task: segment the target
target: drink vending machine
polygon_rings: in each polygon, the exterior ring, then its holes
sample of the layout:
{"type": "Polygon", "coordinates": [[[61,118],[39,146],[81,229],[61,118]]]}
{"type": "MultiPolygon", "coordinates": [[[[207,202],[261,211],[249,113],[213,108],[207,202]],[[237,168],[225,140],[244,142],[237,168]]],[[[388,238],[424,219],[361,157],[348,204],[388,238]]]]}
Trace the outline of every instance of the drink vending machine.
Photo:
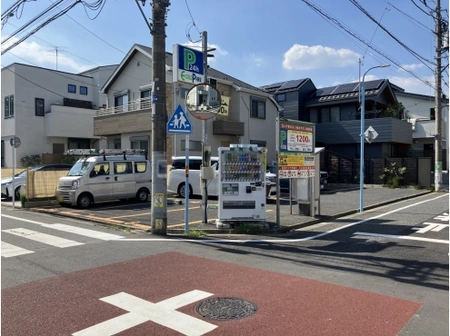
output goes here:
{"type": "Polygon", "coordinates": [[[220,166],[219,171],[219,197],[218,222],[227,221],[266,221],[266,190],[265,167],[266,149],[258,147],[255,145],[243,145],[242,144],[219,148],[219,162],[220,166]]]}

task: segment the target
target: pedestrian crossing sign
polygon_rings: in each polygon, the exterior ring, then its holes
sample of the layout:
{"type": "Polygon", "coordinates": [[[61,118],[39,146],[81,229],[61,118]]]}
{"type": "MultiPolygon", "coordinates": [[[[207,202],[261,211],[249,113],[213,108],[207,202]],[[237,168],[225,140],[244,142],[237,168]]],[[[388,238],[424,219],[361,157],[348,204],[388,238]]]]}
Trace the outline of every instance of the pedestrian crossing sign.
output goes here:
{"type": "Polygon", "coordinates": [[[185,112],[180,104],[178,106],[168,121],[167,126],[167,133],[172,134],[192,134],[192,126],[188,118],[188,116],[185,112]]]}

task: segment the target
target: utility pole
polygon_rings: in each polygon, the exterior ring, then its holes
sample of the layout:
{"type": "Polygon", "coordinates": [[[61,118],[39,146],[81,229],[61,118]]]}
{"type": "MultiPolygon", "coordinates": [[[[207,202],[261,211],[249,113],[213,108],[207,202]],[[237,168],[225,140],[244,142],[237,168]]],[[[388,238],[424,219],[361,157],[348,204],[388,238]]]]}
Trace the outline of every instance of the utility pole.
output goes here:
{"type": "Polygon", "coordinates": [[[442,21],[440,0],[436,0],[435,35],[436,33],[436,59],[435,82],[435,142],[434,146],[435,152],[435,160],[434,179],[435,191],[440,191],[442,180],[442,134],[441,130],[442,96],[442,89],[441,85],[442,81],[442,74],[441,57],[443,49],[442,48],[442,21]]]}
{"type": "MultiPolygon", "coordinates": [[[[207,181],[203,175],[201,179],[202,187],[202,193],[201,191],[202,199],[201,205],[202,209],[202,222],[206,224],[208,219],[207,214],[207,208],[208,198],[207,181]]],[[[208,79],[207,75],[208,69],[207,60],[208,56],[207,37],[207,32],[203,30],[202,35],[202,45],[204,73],[204,83],[208,85],[208,79]]],[[[204,152],[207,150],[206,143],[207,139],[206,134],[206,121],[204,118],[202,121],[202,166],[205,167],[209,166],[209,162],[207,162],[207,158],[204,152]]]]}
{"type": "Polygon", "coordinates": [[[166,101],[166,52],[165,47],[166,37],[165,32],[166,20],[166,16],[170,2],[169,0],[153,0],[152,4],[153,10],[151,32],[153,36],[152,51],[152,105],[152,144],[151,163],[152,167],[151,214],[151,230],[152,234],[163,235],[167,235],[167,180],[166,171],[161,172],[160,167],[166,168],[165,164],[166,160],[166,139],[167,135],[166,126],[167,122],[166,101]]]}

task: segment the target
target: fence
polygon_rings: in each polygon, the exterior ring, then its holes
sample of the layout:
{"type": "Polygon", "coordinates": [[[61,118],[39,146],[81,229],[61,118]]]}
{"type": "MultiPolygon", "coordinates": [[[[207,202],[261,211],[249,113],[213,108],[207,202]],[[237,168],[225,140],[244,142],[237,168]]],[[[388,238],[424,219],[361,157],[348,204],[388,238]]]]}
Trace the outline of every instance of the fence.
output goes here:
{"type": "Polygon", "coordinates": [[[29,171],[28,169],[26,180],[26,196],[28,200],[32,199],[47,198],[51,198],[55,197],[56,190],[58,183],[59,178],[67,175],[69,170],[47,171],[29,171]]]}
{"type": "MultiPolygon", "coordinates": [[[[384,168],[395,162],[397,167],[406,167],[406,171],[403,176],[406,183],[412,185],[417,184],[419,180],[419,159],[429,159],[431,162],[431,158],[407,157],[409,158],[390,158],[368,159],[365,160],[364,169],[364,183],[371,184],[383,184],[384,182],[379,176],[384,173],[384,168]]],[[[328,183],[359,183],[360,160],[347,157],[340,154],[326,150],[321,153],[321,165],[320,169],[328,172],[328,183]]]]}

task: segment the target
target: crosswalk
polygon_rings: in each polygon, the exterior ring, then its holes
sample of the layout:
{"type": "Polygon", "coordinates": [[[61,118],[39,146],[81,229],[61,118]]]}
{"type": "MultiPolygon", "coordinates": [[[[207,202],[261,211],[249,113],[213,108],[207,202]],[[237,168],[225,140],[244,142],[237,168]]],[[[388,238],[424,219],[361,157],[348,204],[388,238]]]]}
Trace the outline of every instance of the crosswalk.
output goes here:
{"type": "MultiPolygon", "coordinates": [[[[35,253],[36,251],[26,248],[30,241],[37,242],[44,245],[59,248],[66,248],[84,245],[85,243],[79,241],[76,237],[81,236],[104,241],[117,240],[125,238],[120,235],[88,229],[82,228],[72,225],[62,224],[58,223],[52,224],[43,223],[30,220],[24,220],[22,221],[38,225],[32,229],[19,227],[10,229],[1,230],[3,240],[3,237],[20,237],[19,241],[15,238],[14,242],[19,246],[14,245],[9,242],[1,241],[1,254],[2,258],[8,258],[35,253]],[[58,234],[63,232],[66,237],[68,233],[73,238],[69,239],[58,236],[58,234]],[[45,228],[46,233],[38,231],[40,227],[45,228]],[[56,230],[52,232],[46,229],[56,230]]],[[[2,215],[2,216],[9,217],[9,216],[2,215]]]]}

